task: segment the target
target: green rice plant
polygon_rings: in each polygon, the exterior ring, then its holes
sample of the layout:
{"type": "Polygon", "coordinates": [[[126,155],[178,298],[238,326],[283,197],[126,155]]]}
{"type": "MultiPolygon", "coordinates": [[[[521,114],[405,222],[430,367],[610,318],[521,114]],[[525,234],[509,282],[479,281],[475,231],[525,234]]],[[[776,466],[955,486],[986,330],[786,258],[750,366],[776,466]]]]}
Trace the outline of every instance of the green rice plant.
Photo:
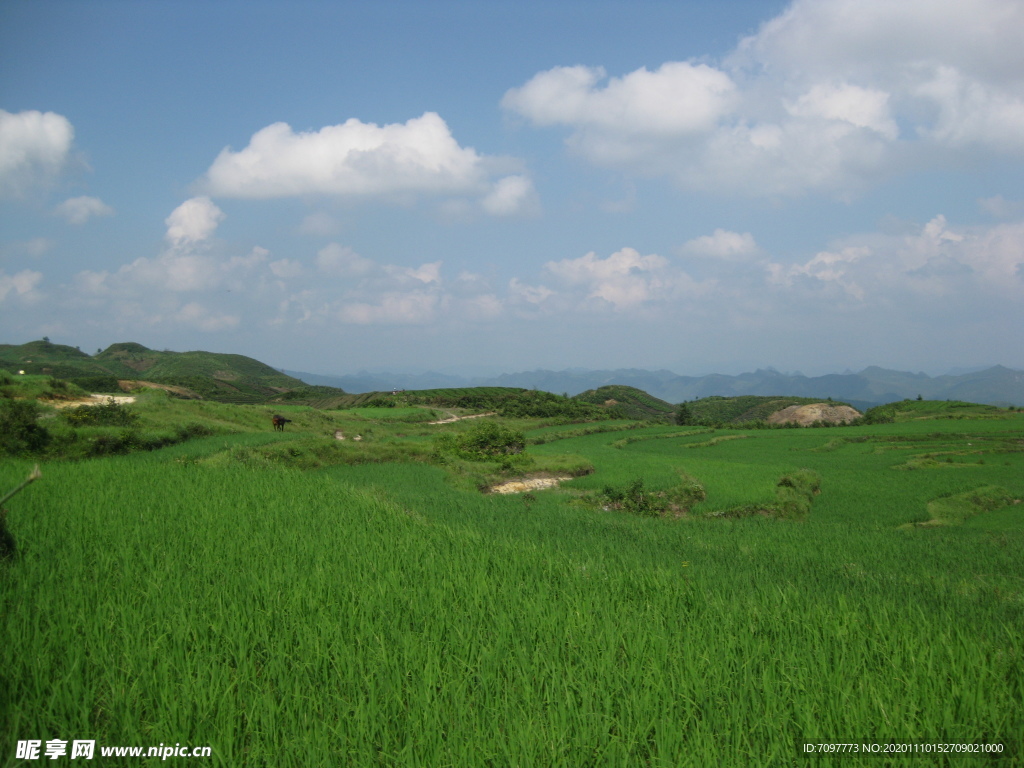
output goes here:
{"type": "MultiPolygon", "coordinates": [[[[45,480],[13,504],[7,520],[21,554],[0,569],[0,740],[9,745],[25,738],[96,738],[99,744],[202,743],[214,747],[213,764],[235,766],[610,765],[800,765],[800,743],[835,740],[1002,743],[1009,766],[1024,753],[1024,644],[1019,629],[1024,618],[1024,526],[1015,504],[971,517],[960,526],[896,528],[927,512],[929,502],[999,485],[1014,500],[1024,495],[1024,455],[1011,449],[1023,432],[1010,421],[910,422],[845,428],[851,439],[822,452],[823,435],[811,430],[768,430],[702,450],[685,447],[702,437],[649,439],[614,448],[618,434],[576,435],[529,448],[536,466],[575,457],[595,470],[526,502],[450,482],[449,468],[418,461],[315,464],[300,472],[277,459],[240,461],[233,452],[266,448],[300,462],[317,451],[432,449],[430,437],[398,438],[409,427],[374,424],[374,439],[362,447],[321,433],[363,421],[299,411],[294,433],[272,433],[259,408],[195,403],[173,417],[225,430],[156,451],[43,465],[45,480]],[[567,502],[579,494],[643,478],[642,493],[658,494],[680,484],[682,472],[706,488],[707,498],[682,520],[615,514],[567,502]],[[797,526],[764,517],[708,520],[699,511],[773,502],[779,489],[811,495],[821,481],[812,512],[797,526]],[[987,463],[965,474],[946,470],[885,471],[917,453],[934,452],[981,438],[988,441],[987,463]],[[976,527],[991,515],[999,527],[976,527]]],[[[0,488],[16,486],[32,465],[16,458],[0,463],[0,488]]],[[[964,768],[992,764],[987,756],[898,761],[964,768]]],[[[165,430],[157,402],[138,402],[143,421],[165,430]]],[[[859,765],[855,757],[820,764],[859,765]]]]}
{"type": "Polygon", "coordinates": [[[1020,503],[1005,488],[997,486],[984,486],[966,492],[944,496],[930,501],[927,506],[929,520],[918,524],[927,526],[944,525],[959,525],[969,518],[978,514],[1008,506],[1014,503],[1020,503]]]}

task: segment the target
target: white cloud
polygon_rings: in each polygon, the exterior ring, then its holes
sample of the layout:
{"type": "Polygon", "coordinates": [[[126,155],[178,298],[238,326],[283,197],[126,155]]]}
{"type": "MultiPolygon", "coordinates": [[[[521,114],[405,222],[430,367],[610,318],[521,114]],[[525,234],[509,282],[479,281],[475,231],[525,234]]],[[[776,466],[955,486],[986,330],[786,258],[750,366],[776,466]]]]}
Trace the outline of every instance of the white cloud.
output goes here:
{"type": "Polygon", "coordinates": [[[319,251],[316,258],[316,265],[322,272],[342,276],[364,276],[375,270],[377,265],[374,261],[363,257],[356,253],[352,248],[332,243],[319,251]]]}
{"type": "Polygon", "coordinates": [[[819,189],[845,199],[894,172],[908,168],[956,163],[964,153],[1024,154],[1024,9],[1019,0],[900,0],[795,0],[783,13],[740,42],[733,54],[717,65],[667,62],[654,72],[644,69],[611,79],[602,87],[606,72],[598,67],[555,67],[506,92],[501,105],[537,125],[562,125],[570,129],[567,145],[593,163],[640,175],[665,176],[688,188],[773,196],[796,195],[819,189]]]}
{"type": "Polygon", "coordinates": [[[483,199],[481,204],[485,211],[495,216],[505,216],[535,212],[540,208],[532,181],[528,177],[521,175],[513,175],[499,179],[495,184],[492,190],[483,199]]]}
{"type": "Polygon", "coordinates": [[[215,313],[195,302],[190,302],[183,306],[174,313],[173,320],[181,324],[194,327],[207,332],[215,332],[230,329],[238,326],[240,321],[239,316],[215,313]]]}
{"type": "Polygon", "coordinates": [[[865,291],[851,274],[855,263],[870,256],[872,251],[864,247],[848,247],[837,251],[823,251],[818,253],[810,260],[804,264],[792,265],[787,269],[778,264],[770,264],[768,270],[770,282],[792,286],[795,279],[803,276],[825,283],[834,283],[847,293],[861,301],[865,300],[865,291]]]}
{"type": "Polygon", "coordinates": [[[1014,93],[970,77],[950,66],[937,66],[930,78],[916,87],[916,95],[932,102],[939,114],[933,123],[919,126],[920,133],[940,144],[955,147],[979,145],[999,151],[1024,152],[1024,97],[1019,93],[1014,93]]]}
{"type": "Polygon", "coordinates": [[[212,235],[226,215],[207,197],[201,196],[187,200],[175,209],[165,221],[167,228],[166,239],[177,247],[193,246],[206,240],[212,235]]]}
{"type": "Polygon", "coordinates": [[[85,295],[101,296],[111,299],[144,295],[220,290],[232,290],[242,288],[250,277],[269,262],[269,251],[256,246],[248,255],[226,258],[202,248],[184,246],[179,243],[196,244],[178,238],[173,246],[152,258],[140,257],[122,266],[114,272],[85,270],[76,276],[80,291],[85,295]]]}
{"type": "Polygon", "coordinates": [[[539,305],[544,303],[548,299],[554,295],[554,291],[542,285],[535,286],[524,283],[517,278],[512,278],[509,282],[508,290],[510,298],[515,303],[524,303],[532,305],[539,305]]]}
{"type": "MultiPolygon", "coordinates": [[[[1024,301],[1024,222],[1008,223],[990,227],[951,228],[944,216],[938,215],[910,235],[869,234],[847,238],[816,254],[808,262],[792,264],[771,263],[767,265],[768,282],[792,290],[794,298],[803,293],[832,289],[871,306],[895,306],[912,302],[915,298],[956,297],[958,301],[973,303],[979,308],[995,301],[1024,301]]],[[[939,313],[945,311],[941,304],[931,308],[939,313]]]]}
{"type": "Polygon", "coordinates": [[[602,299],[618,309],[624,309],[644,302],[652,298],[657,291],[668,284],[660,274],[669,265],[666,259],[656,254],[642,256],[635,249],[626,247],[604,259],[599,259],[593,251],[582,257],[547,263],[544,269],[571,285],[584,287],[590,298],[602,299]]]}
{"type": "Polygon", "coordinates": [[[295,278],[305,274],[305,269],[302,263],[296,260],[284,259],[271,262],[267,265],[272,272],[277,278],[288,279],[295,278]]]}
{"type": "Polygon", "coordinates": [[[375,303],[357,302],[343,304],[338,311],[338,316],[343,322],[362,325],[377,324],[421,324],[431,322],[434,318],[440,301],[435,293],[416,291],[405,293],[392,292],[379,296],[375,303]]]}
{"type": "Polygon", "coordinates": [[[684,244],[681,249],[682,254],[687,256],[711,258],[726,261],[745,261],[759,254],[760,250],[752,234],[748,233],[740,233],[719,229],[714,230],[713,234],[699,237],[691,240],[684,244]]]}
{"type": "Polygon", "coordinates": [[[735,87],[727,74],[703,64],[696,65],[684,62],[667,62],[654,72],[642,68],[619,78],[614,77],[602,88],[596,87],[607,75],[602,67],[559,67],[540,73],[521,87],[508,90],[501,103],[505,108],[519,113],[540,125],[569,125],[579,130],[596,130],[617,135],[668,137],[705,132],[713,128],[720,117],[729,111],[735,87]]]}
{"type": "Polygon", "coordinates": [[[274,198],[314,194],[376,196],[410,193],[462,193],[474,191],[485,178],[481,157],[473,149],[460,147],[451,134],[445,121],[435,113],[429,112],[403,124],[375,125],[352,118],[339,125],[327,126],[315,132],[295,132],[285,123],[272,124],[253,135],[248,146],[237,152],[225,147],[206,173],[204,187],[213,196],[249,198],[274,198]]]}
{"type": "Polygon", "coordinates": [[[31,303],[38,300],[42,296],[35,290],[44,277],[40,272],[26,269],[10,275],[0,269],[0,303],[6,302],[9,296],[17,298],[25,302],[31,303]]]}
{"type": "Polygon", "coordinates": [[[409,277],[420,282],[428,284],[435,283],[440,283],[440,268],[443,262],[437,262],[422,264],[419,268],[390,268],[393,274],[409,277]]]}
{"type": "Polygon", "coordinates": [[[1001,195],[996,195],[992,197],[978,200],[980,208],[991,216],[1001,219],[1024,218],[1024,200],[1007,200],[1001,195]]]}
{"type": "Polygon", "coordinates": [[[882,91],[848,85],[836,86],[825,84],[818,84],[802,95],[794,103],[786,105],[787,111],[795,117],[845,122],[857,127],[870,129],[891,140],[898,137],[898,128],[888,109],[889,94],[882,91]]]}
{"type": "Polygon", "coordinates": [[[51,112],[25,111],[13,114],[0,109],[0,195],[11,197],[20,197],[33,189],[48,186],[61,171],[68,160],[74,135],[73,126],[64,116],[51,112]]]}
{"type": "Polygon", "coordinates": [[[460,302],[456,310],[459,317],[475,321],[482,321],[493,320],[503,315],[505,309],[504,302],[496,295],[491,293],[471,297],[460,302]]]}
{"type": "Polygon", "coordinates": [[[100,216],[112,216],[115,212],[113,208],[107,205],[97,198],[88,196],[80,196],[66,200],[54,208],[54,212],[72,224],[78,225],[86,223],[90,218],[100,216]]]}

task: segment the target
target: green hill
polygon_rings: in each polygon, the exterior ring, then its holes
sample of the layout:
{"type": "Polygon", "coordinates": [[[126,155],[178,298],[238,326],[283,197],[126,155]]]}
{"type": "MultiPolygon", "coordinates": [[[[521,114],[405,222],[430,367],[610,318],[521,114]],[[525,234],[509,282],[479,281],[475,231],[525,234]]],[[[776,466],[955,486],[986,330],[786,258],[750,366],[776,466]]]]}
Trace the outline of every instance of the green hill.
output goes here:
{"type": "Polygon", "coordinates": [[[653,396],[638,388],[622,385],[607,385],[580,393],[573,398],[606,408],[614,417],[643,420],[663,420],[673,418],[676,410],[674,405],[653,396]]]}
{"type": "Polygon", "coordinates": [[[1014,416],[1015,406],[1005,409],[995,406],[955,400],[942,401],[922,399],[923,400],[905,400],[891,403],[870,409],[865,415],[869,420],[877,422],[901,422],[936,419],[1000,419],[1014,416]]]}
{"type": "Polygon", "coordinates": [[[119,376],[126,375],[131,372],[118,365],[115,369],[75,347],[51,343],[48,339],[19,345],[0,344],[0,369],[15,373],[22,371],[28,374],[49,375],[58,378],[71,378],[79,376],[119,376]]]}
{"type": "MultiPolygon", "coordinates": [[[[712,396],[693,401],[686,404],[694,421],[700,423],[742,423],[766,420],[772,413],[794,405],[803,405],[823,402],[821,398],[770,396],[752,396],[726,397],[712,396]]],[[[833,405],[848,405],[844,402],[833,401],[833,405]]]]}
{"type": "Polygon", "coordinates": [[[72,381],[90,389],[106,391],[116,389],[118,380],[138,380],[186,387],[205,398],[229,402],[262,402],[271,397],[306,385],[300,380],[282,373],[268,365],[247,356],[199,351],[179,352],[153,350],[134,342],[115,343],[92,357],[75,347],[56,344],[43,340],[20,345],[0,345],[0,368],[12,372],[24,371],[29,374],[39,374],[72,381]]]}

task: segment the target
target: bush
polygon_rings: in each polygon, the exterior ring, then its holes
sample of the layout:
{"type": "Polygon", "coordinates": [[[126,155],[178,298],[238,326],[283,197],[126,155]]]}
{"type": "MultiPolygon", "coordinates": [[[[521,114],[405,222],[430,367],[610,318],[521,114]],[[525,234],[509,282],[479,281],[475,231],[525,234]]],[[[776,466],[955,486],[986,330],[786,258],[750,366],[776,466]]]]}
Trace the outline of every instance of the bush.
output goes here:
{"type": "Polygon", "coordinates": [[[483,461],[522,453],[526,446],[525,436],[521,431],[515,430],[493,421],[485,421],[475,425],[468,431],[462,434],[447,433],[441,436],[435,441],[435,453],[453,453],[462,458],[477,461],[483,461]]]}
{"type": "Polygon", "coordinates": [[[48,444],[52,438],[46,429],[36,423],[40,411],[37,404],[30,400],[18,400],[5,398],[0,401],[0,452],[10,455],[41,452],[48,444]]]}
{"type": "Polygon", "coordinates": [[[139,417],[137,413],[125,405],[121,404],[109,397],[105,403],[93,406],[82,406],[66,409],[62,412],[62,416],[67,423],[73,426],[119,426],[130,427],[137,423],[139,417]]]}
{"type": "Polygon", "coordinates": [[[684,475],[682,484],[664,491],[657,492],[645,490],[643,478],[634,479],[624,490],[606,485],[602,492],[603,507],[641,516],[653,517],[682,516],[688,513],[693,505],[706,499],[706,492],[702,485],[684,475]]]}

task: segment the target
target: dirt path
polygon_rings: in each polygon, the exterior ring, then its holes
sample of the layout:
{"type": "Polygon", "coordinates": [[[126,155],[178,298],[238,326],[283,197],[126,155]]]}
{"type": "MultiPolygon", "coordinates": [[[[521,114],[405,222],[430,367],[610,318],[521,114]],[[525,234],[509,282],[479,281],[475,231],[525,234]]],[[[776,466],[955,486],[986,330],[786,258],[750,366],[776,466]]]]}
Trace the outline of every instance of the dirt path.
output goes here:
{"type": "Polygon", "coordinates": [[[464,416],[453,416],[439,421],[427,422],[430,424],[444,424],[456,422],[461,420],[478,418],[497,415],[493,412],[489,412],[487,413],[476,414],[464,416]]]}

